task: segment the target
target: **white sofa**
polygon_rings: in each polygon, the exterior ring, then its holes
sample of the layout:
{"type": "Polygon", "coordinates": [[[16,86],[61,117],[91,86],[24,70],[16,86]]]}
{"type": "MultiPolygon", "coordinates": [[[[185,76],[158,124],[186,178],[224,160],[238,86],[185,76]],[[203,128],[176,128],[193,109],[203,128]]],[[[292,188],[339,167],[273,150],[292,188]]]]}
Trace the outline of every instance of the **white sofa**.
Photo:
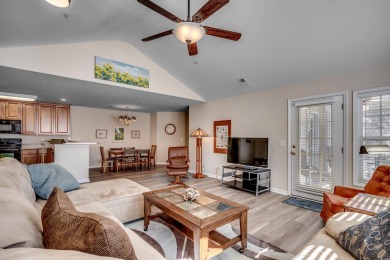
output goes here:
{"type": "MultiPolygon", "coordinates": [[[[30,176],[25,166],[13,158],[1,158],[0,164],[0,259],[115,259],[113,258],[97,256],[76,251],[66,250],[50,250],[43,247],[41,216],[42,207],[46,201],[40,199],[36,201],[36,197],[31,185],[30,176]]],[[[134,248],[138,259],[151,259],[155,260],[164,259],[158,252],[135,233],[121,224],[143,217],[143,198],[142,193],[149,189],[127,179],[118,179],[107,181],[84,184],[79,189],[67,193],[78,211],[96,213],[107,217],[118,223],[128,235],[134,248]]]]}
{"type": "Polygon", "coordinates": [[[352,226],[360,223],[371,217],[371,216],[365,214],[350,212],[342,212],[336,214],[329,219],[326,224],[324,228],[319,231],[305,246],[293,259],[295,260],[312,259],[333,259],[351,260],[355,259],[354,257],[337,244],[336,240],[338,237],[339,233],[352,226]]]}

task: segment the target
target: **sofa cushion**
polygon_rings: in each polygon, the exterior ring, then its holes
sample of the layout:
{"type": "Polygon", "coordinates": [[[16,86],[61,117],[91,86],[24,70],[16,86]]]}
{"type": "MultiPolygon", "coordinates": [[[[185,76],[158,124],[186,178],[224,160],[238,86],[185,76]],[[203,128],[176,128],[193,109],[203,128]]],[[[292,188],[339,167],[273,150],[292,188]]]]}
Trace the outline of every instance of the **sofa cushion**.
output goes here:
{"type": "Polygon", "coordinates": [[[79,182],[73,177],[73,175],[60,165],[56,163],[52,163],[48,164],[35,164],[27,166],[28,171],[31,177],[32,185],[35,192],[40,198],[48,199],[54,187],[58,187],[66,192],[74,190],[79,188],[80,186],[79,182]]]}
{"type": "Polygon", "coordinates": [[[44,242],[46,248],[52,249],[71,250],[75,250],[97,255],[115,257],[123,259],[136,259],[135,252],[128,236],[124,230],[115,222],[103,216],[93,213],[82,213],[76,210],[71,201],[62,190],[55,187],[42,211],[42,218],[44,242]]]}
{"type": "Polygon", "coordinates": [[[18,192],[9,188],[0,188],[0,248],[29,247],[43,248],[42,228],[41,224],[40,213],[35,207],[18,192]]]}
{"type": "Polygon", "coordinates": [[[69,250],[56,250],[36,248],[14,248],[12,249],[0,250],[0,259],[5,259],[9,260],[13,259],[26,260],[45,260],[49,259],[62,260],[76,259],[77,260],[113,260],[118,258],[105,257],[93,255],[77,251],[69,250]]]}
{"type": "Polygon", "coordinates": [[[353,212],[342,212],[334,215],[326,222],[325,229],[327,234],[335,239],[337,239],[340,233],[350,227],[361,223],[367,219],[371,217],[371,216],[365,214],[353,212]]]}
{"type": "Polygon", "coordinates": [[[343,197],[329,192],[325,192],[323,195],[323,202],[327,204],[328,208],[333,212],[335,213],[342,212],[344,211],[343,204],[350,200],[349,198],[343,197]]]}
{"type": "Polygon", "coordinates": [[[32,204],[34,204],[36,197],[32,187],[30,176],[25,166],[15,159],[10,157],[0,158],[0,187],[13,189],[20,194],[32,204]]]}
{"type": "Polygon", "coordinates": [[[379,213],[373,217],[369,218],[360,224],[351,227],[340,233],[337,242],[338,244],[358,259],[386,259],[390,258],[390,242],[389,238],[390,226],[390,208],[379,213]]]}
{"type": "Polygon", "coordinates": [[[376,168],[371,178],[365,186],[364,189],[366,193],[381,196],[389,196],[390,198],[390,166],[386,165],[381,165],[376,168]]]}

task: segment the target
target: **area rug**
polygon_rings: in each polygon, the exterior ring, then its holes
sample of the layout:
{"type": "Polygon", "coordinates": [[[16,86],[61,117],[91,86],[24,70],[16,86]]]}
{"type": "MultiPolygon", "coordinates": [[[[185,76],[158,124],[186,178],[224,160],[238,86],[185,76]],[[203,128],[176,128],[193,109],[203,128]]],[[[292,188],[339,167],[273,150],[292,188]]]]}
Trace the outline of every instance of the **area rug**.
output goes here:
{"type": "MultiPolygon", "coordinates": [[[[147,232],[143,231],[143,220],[139,220],[131,222],[125,224],[126,227],[129,228],[135,232],[143,239],[152,246],[162,255],[168,260],[176,260],[174,259],[189,260],[194,259],[193,242],[173,228],[168,225],[161,219],[158,218],[150,222],[147,232]]],[[[287,253],[280,249],[256,238],[248,234],[248,245],[243,254],[239,253],[238,251],[241,245],[239,243],[225,250],[221,253],[210,259],[215,260],[239,260],[256,259],[263,260],[273,259],[284,260],[291,259],[294,255],[287,253]]],[[[221,227],[217,231],[229,238],[235,237],[240,232],[229,224],[221,227]]]]}
{"type": "Polygon", "coordinates": [[[320,212],[322,208],[322,203],[312,201],[304,199],[293,197],[291,197],[283,201],[282,202],[287,204],[303,208],[311,210],[316,212],[320,212]]]}

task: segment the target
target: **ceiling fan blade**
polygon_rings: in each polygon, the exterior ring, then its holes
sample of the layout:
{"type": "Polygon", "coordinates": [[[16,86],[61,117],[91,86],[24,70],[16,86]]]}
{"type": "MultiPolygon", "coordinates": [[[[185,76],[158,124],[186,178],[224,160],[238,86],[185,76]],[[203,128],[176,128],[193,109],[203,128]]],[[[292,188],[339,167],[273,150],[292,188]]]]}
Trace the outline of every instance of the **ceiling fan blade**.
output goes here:
{"type": "Polygon", "coordinates": [[[182,19],[181,19],[167,11],[161,7],[154,3],[149,0],[138,0],[138,2],[142,4],[156,12],[173,21],[174,22],[178,22],[176,23],[182,22],[182,19]]]}
{"type": "Polygon", "coordinates": [[[241,33],[234,32],[220,29],[206,26],[203,26],[206,31],[206,34],[212,36],[218,37],[230,40],[237,41],[241,38],[241,33]]]}
{"type": "Polygon", "coordinates": [[[200,23],[207,19],[210,16],[221,8],[229,2],[229,0],[209,0],[199,11],[192,16],[192,21],[198,23],[200,23]]]}
{"type": "Polygon", "coordinates": [[[189,55],[192,56],[196,55],[198,54],[197,43],[189,43],[188,45],[187,43],[189,55]]]}
{"type": "Polygon", "coordinates": [[[152,36],[142,39],[142,41],[146,42],[149,41],[157,39],[162,37],[167,36],[172,34],[172,29],[152,36]]]}

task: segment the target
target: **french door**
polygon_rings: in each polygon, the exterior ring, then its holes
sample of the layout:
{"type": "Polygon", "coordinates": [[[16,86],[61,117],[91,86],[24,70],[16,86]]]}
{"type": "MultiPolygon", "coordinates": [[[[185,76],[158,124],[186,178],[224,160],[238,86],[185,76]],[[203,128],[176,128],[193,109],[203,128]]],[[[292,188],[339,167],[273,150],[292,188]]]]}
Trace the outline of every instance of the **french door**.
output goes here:
{"type": "Polygon", "coordinates": [[[322,200],[322,194],[326,191],[333,191],[334,185],[343,185],[343,155],[344,131],[343,94],[309,98],[289,101],[290,107],[290,148],[290,185],[291,195],[296,196],[303,197],[315,200],[322,200]]]}

